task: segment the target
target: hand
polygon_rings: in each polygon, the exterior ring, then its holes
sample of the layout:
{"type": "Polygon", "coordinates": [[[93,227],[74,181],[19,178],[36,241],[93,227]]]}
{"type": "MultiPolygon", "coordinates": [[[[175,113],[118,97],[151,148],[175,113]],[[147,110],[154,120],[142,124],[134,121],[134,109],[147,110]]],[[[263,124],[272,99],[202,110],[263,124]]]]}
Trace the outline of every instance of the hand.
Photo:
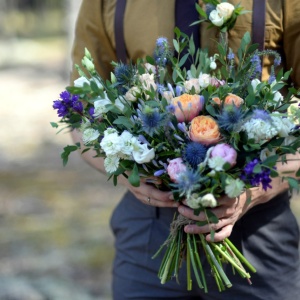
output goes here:
{"type": "Polygon", "coordinates": [[[142,178],[139,187],[135,187],[130,184],[124,177],[122,184],[126,186],[135,196],[135,197],[143,203],[149,205],[157,207],[178,207],[179,203],[174,201],[172,193],[168,191],[161,191],[154,185],[149,183],[155,181],[155,178],[142,178]]]}
{"type": "MultiPolygon", "coordinates": [[[[287,182],[282,182],[280,178],[276,178],[272,180],[272,188],[265,191],[260,188],[253,188],[248,191],[251,193],[251,202],[247,205],[247,192],[244,193],[237,198],[230,198],[226,196],[218,199],[218,206],[210,210],[216,215],[219,220],[218,224],[208,224],[203,226],[199,226],[195,224],[186,225],[184,229],[186,233],[192,233],[196,234],[200,233],[210,233],[211,230],[215,230],[214,241],[210,234],[206,236],[207,241],[212,241],[216,242],[221,241],[230,236],[234,225],[249,209],[259,204],[267,202],[277,195],[287,190],[288,186],[287,182]]],[[[182,215],[192,220],[199,221],[203,221],[208,220],[202,211],[198,216],[194,215],[194,210],[184,205],[180,205],[178,209],[182,215]]]]}

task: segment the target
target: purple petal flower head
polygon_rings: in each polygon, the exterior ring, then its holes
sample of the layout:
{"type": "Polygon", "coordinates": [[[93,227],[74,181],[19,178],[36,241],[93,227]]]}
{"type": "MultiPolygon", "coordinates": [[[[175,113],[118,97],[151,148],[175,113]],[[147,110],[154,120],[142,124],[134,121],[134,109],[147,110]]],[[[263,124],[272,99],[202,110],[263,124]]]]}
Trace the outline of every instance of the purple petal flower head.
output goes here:
{"type": "Polygon", "coordinates": [[[182,87],[177,85],[175,89],[176,93],[176,95],[177,97],[181,95],[183,91],[183,88],[182,87]]]}
{"type": "Polygon", "coordinates": [[[63,118],[65,117],[69,117],[72,111],[79,112],[77,113],[82,113],[83,109],[83,105],[82,104],[79,100],[79,95],[73,95],[71,94],[67,91],[63,91],[60,95],[60,99],[53,101],[53,108],[58,110],[57,111],[58,116],[63,118]]]}
{"type": "Polygon", "coordinates": [[[153,56],[157,65],[159,65],[163,67],[167,64],[168,58],[170,52],[167,38],[161,37],[157,39],[156,44],[156,45],[153,56]]]}
{"type": "Polygon", "coordinates": [[[235,58],[235,54],[233,53],[231,49],[230,50],[227,56],[228,60],[233,60],[235,58]]]}
{"type": "Polygon", "coordinates": [[[250,183],[253,186],[258,186],[261,184],[265,191],[269,188],[273,188],[270,184],[272,180],[271,180],[270,176],[271,170],[263,167],[261,167],[261,172],[259,173],[255,173],[253,172],[256,165],[260,163],[259,159],[254,159],[254,160],[250,162],[244,167],[243,174],[241,175],[241,179],[245,181],[250,183]]]}
{"type": "Polygon", "coordinates": [[[164,174],[165,173],[167,172],[163,169],[160,170],[154,172],[154,174],[155,177],[158,177],[164,174]]]}
{"type": "Polygon", "coordinates": [[[176,108],[173,104],[169,104],[171,105],[166,106],[166,111],[173,114],[175,113],[176,108]]]}
{"type": "Polygon", "coordinates": [[[276,67],[280,65],[281,63],[281,56],[279,56],[275,58],[274,61],[274,66],[276,67]]]}
{"type": "Polygon", "coordinates": [[[265,121],[270,119],[270,116],[268,112],[264,110],[259,109],[255,109],[253,112],[253,114],[252,118],[256,119],[260,119],[265,121]]]}
{"type": "Polygon", "coordinates": [[[262,71],[261,61],[260,57],[256,54],[255,55],[254,54],[250,60],[253,65],[254,69],[252,76],[252,77],[256,77],[261,75],[262,71]]]}

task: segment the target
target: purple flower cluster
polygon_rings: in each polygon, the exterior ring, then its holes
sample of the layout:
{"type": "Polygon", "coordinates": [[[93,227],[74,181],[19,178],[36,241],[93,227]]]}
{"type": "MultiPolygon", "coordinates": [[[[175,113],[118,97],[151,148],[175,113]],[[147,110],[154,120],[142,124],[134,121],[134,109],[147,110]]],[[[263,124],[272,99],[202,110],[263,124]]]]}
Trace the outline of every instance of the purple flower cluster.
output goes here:
{"type": "Polygon", "coordinates": [[[268,188],[272,188],[271,184],[270,186],[271,181],[270,174],[270,170],[263,167],[261,168],[261,172],[259,173],[255,173],[253,172],[256,165],[260,163],[259,159],[254,159],[254,160],[248,163],[245,167],[243,171],[243,173],[241,177],[242,180],[247,181],[253,186],[258,186],[261,184],[265,192],[268,188]]]}
{"type": "Polygon", "coordinates": [[[253,79],[254,78],[261,75],[262,71],[261,60],[259,56],[255,54],[250,60],[253,65],[254,71],[252,77],[253,75],[253,79]]]}
{"type": "Polygon", "coordinates": [[[57,113],[59,117],[66,117],[71,110],[75,111],[79,113],[82,113],[83,109],[83,105],[82,104],[79,100],[79,96],[70,94],[68,91],[64,91],[60,93],[60,99],[53,101],[53,109],[57,109],[57,113]]]}

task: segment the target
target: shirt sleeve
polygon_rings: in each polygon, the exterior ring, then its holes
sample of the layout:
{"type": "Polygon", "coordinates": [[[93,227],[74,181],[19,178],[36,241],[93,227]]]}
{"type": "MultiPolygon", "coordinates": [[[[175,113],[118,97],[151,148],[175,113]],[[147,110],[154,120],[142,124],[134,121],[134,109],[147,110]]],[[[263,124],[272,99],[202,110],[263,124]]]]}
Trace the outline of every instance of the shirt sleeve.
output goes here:
{"type": "Polygon", "coordinates": [[[116,55],[111,42],[105,30],[103,15],[103,0],[83,0],[77,18],[75,29],[75,35],[71,54],[73,67],[70,76],[71,84],[73,84],[74,80],[79,77],[77,70],[74,67],[75,63],[81,66],[81,61],[84,55],[85,48],[88,49],[92,56],[96,69],[102,78],[109,78],[112,69],[111,62],[116,60],[116,55]]]}
{"type": "Polygon", "coordinates": [[[291,76],[291,78],[296,88],[300,88],[300,17],[299,19],[300,13],[300,0],[284,0],[284,32],[283,43],[284,53],[286,68],[288,70],[292,68],[293,70],[291,76]]]}

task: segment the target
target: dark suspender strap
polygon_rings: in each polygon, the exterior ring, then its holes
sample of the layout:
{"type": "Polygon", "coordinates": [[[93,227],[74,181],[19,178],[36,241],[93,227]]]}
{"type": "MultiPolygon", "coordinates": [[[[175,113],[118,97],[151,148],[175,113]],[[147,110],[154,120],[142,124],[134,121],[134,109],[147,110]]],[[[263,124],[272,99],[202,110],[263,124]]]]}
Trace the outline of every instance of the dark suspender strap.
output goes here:
{"type": "Polygon", "coordinates": [[[258,50],[260,51],[264,50],[265,36],[265,27],[266,7],[266,0],[253,0],[253,4],[252,25],[252,39],[253,43],[255,43],[259,44],[258,50]]]}
{"type": "Polygon", "coordinates": [[[118,61],[120,61],[124,63],[127,61],[126,48],[124,36],[124,17],[126,5],[126,0],[117,0],[116,5],[115,14],[114,25],[115,37],[116,49],[116,53],[118,61]]]}

